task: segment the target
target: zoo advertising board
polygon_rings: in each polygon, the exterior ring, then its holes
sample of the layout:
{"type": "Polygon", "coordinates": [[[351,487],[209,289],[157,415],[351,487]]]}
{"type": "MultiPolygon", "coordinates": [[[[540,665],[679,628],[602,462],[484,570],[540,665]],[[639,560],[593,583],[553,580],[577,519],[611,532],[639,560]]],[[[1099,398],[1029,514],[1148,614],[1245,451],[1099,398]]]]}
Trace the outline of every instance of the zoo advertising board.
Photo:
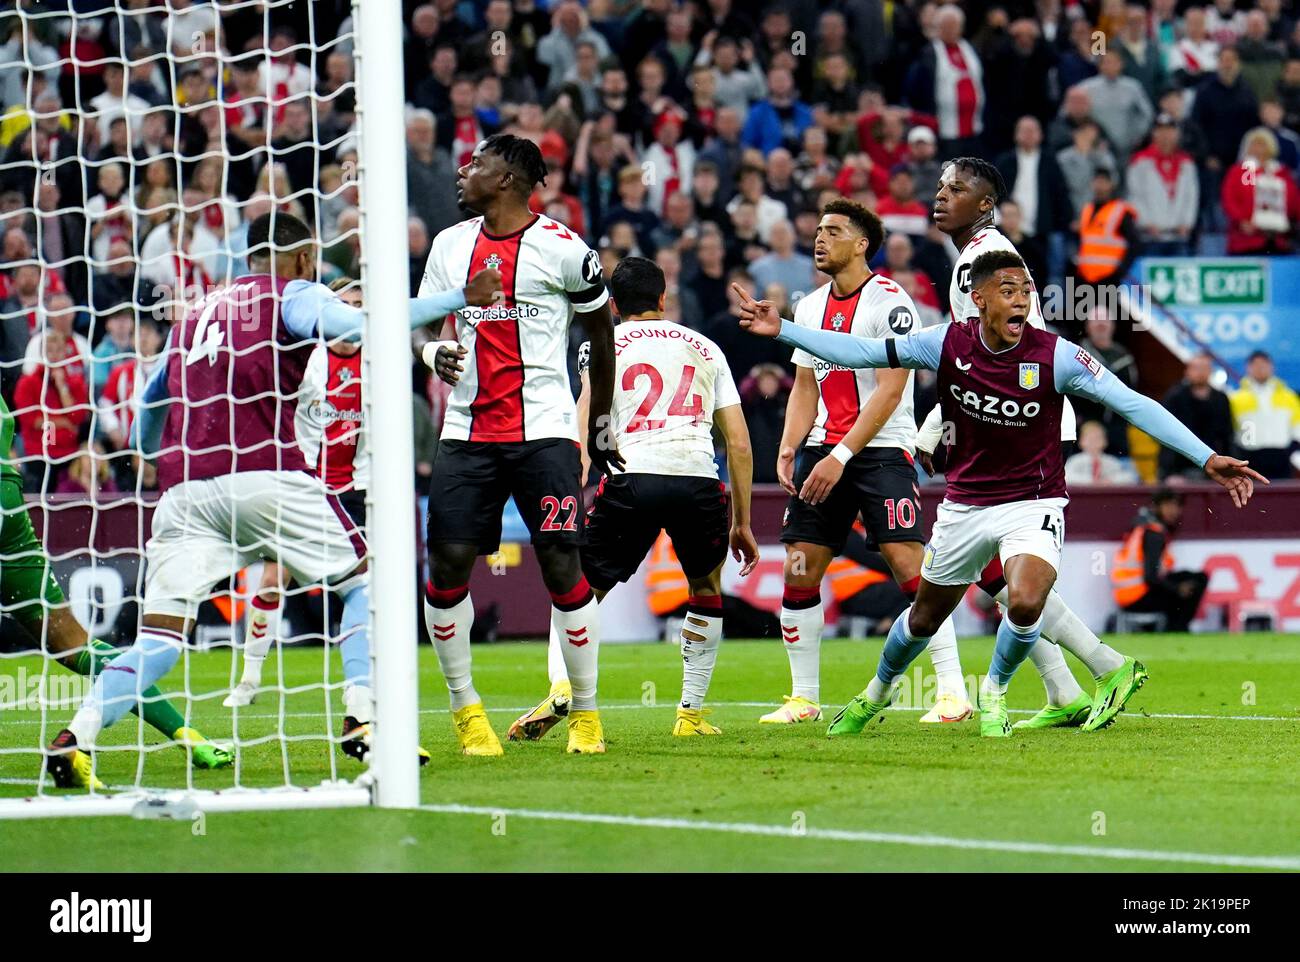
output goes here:
{"type": "Polygon", "coordinates": [[[1157,309],[1150,312],[1149,325],[1160,339],[1186,356],[1203,345],[1243,374],[1246,358],[1257,349],[1267,350],[1275,360],[1278,375],[1289,384],[1300,385],[1300,257],[1263,258],[1140,258],[1135,271],[1149,293],[1182,322],[1182,329],[1157,309]]]}

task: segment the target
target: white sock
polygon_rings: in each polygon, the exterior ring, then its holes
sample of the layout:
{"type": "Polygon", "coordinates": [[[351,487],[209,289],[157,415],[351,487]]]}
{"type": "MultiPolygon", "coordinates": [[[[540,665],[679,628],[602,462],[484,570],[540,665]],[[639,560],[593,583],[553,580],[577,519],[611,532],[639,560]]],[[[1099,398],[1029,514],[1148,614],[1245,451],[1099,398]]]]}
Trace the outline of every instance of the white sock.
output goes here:
{"type": "Polygon", "coordinates": [[[1044,637],[1040,637],[1039,641],[1031,648],[1028,656],[1037,670],[1045,687],[1049,707],[1065,707],[1083,694],[1083,692],[1068,666],[1058,646],[1049,641],[1044,637]]]}
{"type": "Polygon", "coordinates": [[[967,698],[964,679],[962,674],[955,631],[951,617],[945,619],[938,631],[931,639],[927,646],[937,679],[937,695],[949,694],[963,698],[967,698]]]}
{"type": "Polygon", "coordinates": [[[269,651],[279,634],[282,611],[279,597],[270,603],[258,595],[252,599],[243,652],[243,670],[241,682],[256,687],[261,686],[264,663],[269,651]]]}
{"type": "Polygon", "coordinates": [[[814,607],[800,609],[790,609],[783,606],[781,612],[781,625],[783,642],[790,665],[792,681],[792,696],[805,698],[814,703],[819,703],[820,642],[824,626],[824,615],[823,606],[820,600],[814,607]]]}
{"type": "Polygon", "coordinates": [[[1067,605],[1056,591],[1051,591],[1048,596],[1043,615],[1043,636],[1069,651],[1084,663],[1095,679],[1122,666],[1124,662],[1123,656],[1114,649],[1103,643],[1067,605]]]}
{"type": "Polygon", "coordinates": [[[560,643],[554,619],[551,620],[549,635],[547,662],[549,682],[552,689],[558,684],[568,682],[568,674],[565,665],[562,647],[560,643]]]}
{"type": "Polygon", "coordinates": [[[436,608],[426,599],[424,610],[426,627],[431,638],[450,694],[451,708],[455,711],[482,700],[473,685],[471,669],[470,634],[474,616],[472,598],[468,594],[452,608],[436,608]]]}
{"type": "Polygon", "coordinates": [[[596,706],[600,620],[598,603],[593,595],[586,603],[577,609],[566,611],[552,606],[552,629],[561,640],[561,652],[566,672],[572,687],[572,710],[594,710],[596,706]]]}
{"type": "Polygon", "coordinates": [[[873,674],[865,690],[867,700],[877,704],[883,702],[889,701],[892,685],[881,681],[878,676],[873,674]]]}
{"type": "Polygon", "coordinates": [[[80,748],[85,749],[92,747],[103,727],[102,713],[94,705],[83,705],[76,713],[67,727],[73,733],[80,748]]]}
{"type": "Polygon", "coordinates": [[[371,720],[373,697],[371,687],[360,685],[350,685],[344,688],[343,697],[345,714],[352,717],[361,724],[368,724],[371,720]]]}
{"type": "Polygon", "coordinates": [[[700,709],[707,694],[721,641],[723,619],[720,613],[708,614],[688,608],[680,637],[680,645],[683,662],[683,678],[681,708],[700,709]],[[696,637],[688,639],[688,634],[696,637]]]}
{"type": "Polygon", "coordinates": [[[1005,695],[1008,685],[998,682],[991,674],[985,675],[981,683],[981,692],[986,694],[995,695],[1005,695]]]}

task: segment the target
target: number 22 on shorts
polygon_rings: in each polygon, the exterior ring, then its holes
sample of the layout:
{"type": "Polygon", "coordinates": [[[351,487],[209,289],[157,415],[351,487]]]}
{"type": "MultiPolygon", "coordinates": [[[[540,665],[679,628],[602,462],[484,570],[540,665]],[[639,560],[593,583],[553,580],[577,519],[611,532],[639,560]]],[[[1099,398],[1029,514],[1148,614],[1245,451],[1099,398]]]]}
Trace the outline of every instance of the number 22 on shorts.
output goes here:
{"type": "Polygon", "coordinates": [[[561,499],[548,495],[541,498],[540,505],[542,510],[546,512],[546,516],[543,520],[539,529],[544,532],[577,531],[577,500],[575,496],[567,496],[561,499]],[[562,522],[558,518],[562,512],[567,512],[567,519],[562,522]]]}

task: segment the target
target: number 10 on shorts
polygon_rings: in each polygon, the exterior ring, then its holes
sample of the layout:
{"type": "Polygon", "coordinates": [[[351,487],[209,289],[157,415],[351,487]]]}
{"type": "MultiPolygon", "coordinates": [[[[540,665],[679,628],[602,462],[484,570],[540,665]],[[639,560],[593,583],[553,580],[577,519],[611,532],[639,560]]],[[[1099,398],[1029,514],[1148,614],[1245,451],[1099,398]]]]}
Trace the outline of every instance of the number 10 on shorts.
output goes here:
{"type": "Polygon", "coordinates": [[[900,527],[909,529],[915,526],[917,514],[917,507],[911,499],[904,498],[902,499],[887,499],[884,503],[887,514],[887,524],[890,531],[900,527]]]}

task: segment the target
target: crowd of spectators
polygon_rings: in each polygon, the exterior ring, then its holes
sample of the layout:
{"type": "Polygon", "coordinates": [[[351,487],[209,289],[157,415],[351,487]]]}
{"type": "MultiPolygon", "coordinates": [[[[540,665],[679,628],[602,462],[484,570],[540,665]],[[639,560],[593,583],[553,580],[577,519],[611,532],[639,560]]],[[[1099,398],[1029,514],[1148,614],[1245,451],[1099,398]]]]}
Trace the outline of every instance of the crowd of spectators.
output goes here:
{"type": "MultiPolygon", "coordinates": [[[[821,204],[848,195],[880,213],[888,238],[872,266],[901,283],[930,324],[945,316],[954,249],[927,216],[943,161],[973,153],[995,162],[1009,188],[999,219],[1041,285],[1088,273],[1079,238],[1108,229],[1125,245],[1117,275],[1139,254],[1288,254],[1300,229],[1300,28],[1285,0],[1257,4],[1046,0],[965,3],[785,0],[744,4],[729,0],[433,0],[403,4],[410,284],[417,285],[432,236],[464,216],[455,203],[455,174],[484,136],[502,130],[536,141],[551,173],[533,197],[534,208],[566,223],[598,250],[607,269],[632,252],[655,258],[669,278],[668,314],[720,342],[744,386],[760,477],[774,461],[790,354],[775,343],[740,336],[732,282],[788,306],[821,282],[809,256],[821,204]]],[[[301,10],[252,4],[221,11],[194,0],[78,0],[79,19],[0,12],[0,390],[19,412],[21,443],[32,464],[33,487],[135,485],[137,465],[123,451],[133,395],[150,371],[177,304],[244,270],[247,223],[272,207],[304,216],[321,239],[323,279],[361,272],[350,4],[315,2],[310,32],[301,10]],[[108,456],[109,472],[78,466],[85,454],[108,456]]],[[[1100,411],[1085,413],[1078,472],[1112,475],[1100,454],[1127,455],[1124,427],[1100,411]]],[[[1103,311],[1086,321],[1090,349],[1134,384],[1137,370],[1103,311]]],[[[420,443],[433,436],[444,396],[412,365],[420,443]]],[[[1257,406],[1240,413],[1274,407],[1274,393],[1244,384],[1257,406]]],[[[1189,403],[1204,404],[1189,375],[1189,403]]]]}

